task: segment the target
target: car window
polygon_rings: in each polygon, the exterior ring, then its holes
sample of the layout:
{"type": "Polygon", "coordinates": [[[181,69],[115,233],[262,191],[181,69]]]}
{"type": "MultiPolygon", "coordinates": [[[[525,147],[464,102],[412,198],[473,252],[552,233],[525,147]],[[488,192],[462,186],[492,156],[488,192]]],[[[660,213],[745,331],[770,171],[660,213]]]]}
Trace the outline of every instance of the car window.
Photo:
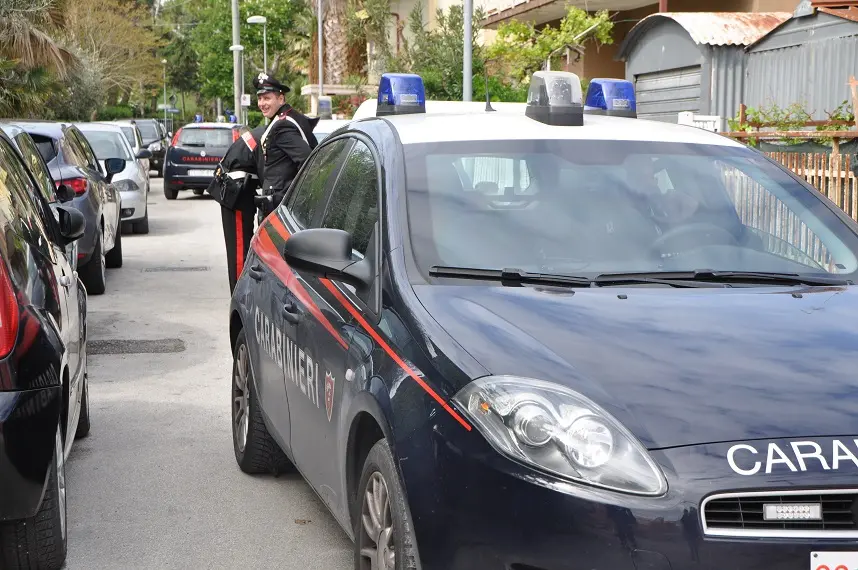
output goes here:
{"type": "Polygon", "coordinates": [[[97,158],[90,145],[80,131],[76,129],[69,129],[69,131],[74,137],[76,142],[84,156],[88,166],[97,172],[101,172],[100,166],[97,158]]]}
{"type": "Polygon", "coordinates": [[[131,146],[135,147],[139,146],[136,139],[136,134],[134,128],[130,126],[121,126],[120,128],[131,146]]]}
{"type": "Polygon", "coordinates": [[[0,208],[7,208],[3,213],[13,224],[17,229],[22,238],[39,249],[45,255],[52,258],[49,234],[46,226],[49,222],[44,218],[45,214],[37,204],[37,190],[32,180],[28,175],[23,163],[15,156],[15,152],[4,140],[0,145],[0,194],[4,195],[0,203],[0,208]]]}
{"type": "Polygon", "coordinates": [[[51,137],[34,134],[30,134],[30,137],[33,141],[40,154],[46,163],[50,163],[54,159],[55,159],[58,153],[58,148],[55,140],[51,137]]]}
{"type": "Polygon", "coordinates": [[[139,130],[144,140],[151,142],[159,139],[160,135],[158,131],[153,122],[141,121],[136,123],[139,130]]]}
{"type": "Polygon", "coordinates": [[[579,140],[501,140],[404,144],[409,241],[424,276],[433,265],[500,269],[511,266],[529,272],[573,274],[590,278],[603,273],[712,270],[814,274],[858,274],[858,237],[812,190],[757,153],[744,147],[658,142],[579,140]]]}
{"type": "Polygon", "coordinates": [[[16,137],[16,141],[27,165],[37,182],[39,191],[40,191],[44,200],[49,203],[53,203],[57,201],[55,190],[55,184],[42,155],[39,152],[32,138],[24,132],[16,137]]]}
{"type": "Polygon", "coordinates": [[[316,227],[318,216],[321,212],[327,192],[349,150],[354,143],[353,139],[340,139],[318,149],[307,164],[295,186],[286,197],[287,208],[297,223],[303,228],[316,227]]]}
{"type": "Polygon", "coordinates": [[[123,140],[123,135],[114,131],[107,131],[94,130],[90,131],[82,131],[95,152],[95,156],[100,160],[105,160],[111,158],[120,158],[127,161],[133,160],[133,158],[128,150],[126,145],[123,140]]]}
{"type": "Polygon", "coordinates": [[[198,128],[185,128],[181,130],[176,144],[183,146],[204,147],[229,147],[233,142],[233,129],[222,128],[218,128],[196,127],[198,128]]]}
{"type": "Polygon", "coordinates": [[[322,226],[326,228],[333,228],[348,231],[352,236],[353,250],[361,256],[366,255],[371,235],[379,216],[378,205],[379,190],[376,163],[370,150],[364,142],[357,141],[345,162],[329,199],[323,219],[322,226]]]}
{"type": "Polygon", "coordinates": [[[63,137],[60,140],[60,147],[66,163],[72,165],[82,168],[88,168],[88,161],[86,155],[77,143],[70,130],[66,130],[63,137]]]}

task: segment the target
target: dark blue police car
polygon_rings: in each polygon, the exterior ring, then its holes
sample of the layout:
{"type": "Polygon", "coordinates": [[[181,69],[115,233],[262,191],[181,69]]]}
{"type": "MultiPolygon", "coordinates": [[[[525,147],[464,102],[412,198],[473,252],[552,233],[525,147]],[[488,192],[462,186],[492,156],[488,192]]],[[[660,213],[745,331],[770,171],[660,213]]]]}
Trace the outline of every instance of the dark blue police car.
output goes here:
{"type": "Polygon", "coordinates": [[[356,569],[484,570],[701,569],[835,570],[858,567],[858,381],[854,372],[858,345],[858,225],[811,186],[768,158],[730,139],[698,129],[636,119],[634,94],[627,82],[593,80],[585,103],[577,76],[539,71],[532,81],[528,104],[492,112],[473,102],[427,115],[419,76],[384,75],[374,117],[355,121],[328,136],[310,155],[279,208],[266,219],[256,234],[231,303],[233,437],[237,463],[248,474],[297,468],[355,542],[356,569]]]}

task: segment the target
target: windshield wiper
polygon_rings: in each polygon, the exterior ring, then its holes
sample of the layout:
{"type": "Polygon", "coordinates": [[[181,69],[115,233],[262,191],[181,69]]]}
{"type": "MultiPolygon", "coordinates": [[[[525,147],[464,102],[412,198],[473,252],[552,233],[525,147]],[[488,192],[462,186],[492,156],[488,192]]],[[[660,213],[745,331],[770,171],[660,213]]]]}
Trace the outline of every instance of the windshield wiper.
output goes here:
{"type": "Polygon", "coordinates": [[[566,286],[590,286],[592,282],[589,278],[571,275],[531,273],[517,269],[507,268],[499,270],[495,269],[483,269],[446,266],[431,266],[429,274],[434,277],[443,277],[484,280],[499,281],[505,285],[516,286],[524,283],[566,286]]]}
{"type": "Polygon", "coordinates": [[[731,271],[716,271],[705,269],[686,272],[652,272],[609,274],[603,274],[596,277],[594,281],[597,284],[614,283],[644,279],[663,281],[667,283],[684,281],[691,282],[697,282],[718,283],[727,285],[735,283],[742,284],[766,284],[831,286],[852,285],[852,281],[836,277],[818,276],[806,276],[790,273],[766,272],[731,271]]]}

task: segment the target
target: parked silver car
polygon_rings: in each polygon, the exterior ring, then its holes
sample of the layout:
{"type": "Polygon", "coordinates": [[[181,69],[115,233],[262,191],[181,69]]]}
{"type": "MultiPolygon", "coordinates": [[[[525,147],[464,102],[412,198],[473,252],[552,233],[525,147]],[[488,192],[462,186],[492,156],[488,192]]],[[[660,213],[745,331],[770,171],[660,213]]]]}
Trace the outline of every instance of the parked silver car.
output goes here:
{"type": "Polygon", "coordinates": [[[120,126],[107,123],[78,123],[77,126],[86,137],[103,167],[106,159],[117,158],[125,161],[125,168],[113,176],[112,183],[121,194],[120,210],[123,233],[134,233],[145,234],[149,232],[147,199],[150,186],[149,176],[138,163],[138,159],[147,159],[151,157],[151,151],[144,149],[134,153],[120,126]]]}
{"type": "MultiPolygon", "coordinates": [[[[121,127],[123,133],[131,146],[135,156],[142,150],[147,148],[143,141],[142,134],[133,120],[120,120],[109,122],[121,127]]],[[[148,177],[152,168],[150,158],[137,160],[148,177]]]]}

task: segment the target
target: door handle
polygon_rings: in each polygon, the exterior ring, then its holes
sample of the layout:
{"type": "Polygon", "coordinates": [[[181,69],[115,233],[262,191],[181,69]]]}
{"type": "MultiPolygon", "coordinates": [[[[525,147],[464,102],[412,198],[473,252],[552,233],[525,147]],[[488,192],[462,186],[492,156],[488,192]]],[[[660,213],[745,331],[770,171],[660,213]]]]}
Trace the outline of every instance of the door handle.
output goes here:
{"type": "Polygon", "coordinates": [[[282,312],[285,320],[292,324],[298,324],[300,321],[302,316],[302,312],[296,303],[290,299],[287,299],[282,306],[282,312]]]}
{"type": "Polygon", "coordinates": [[[254,264],[248,268],[248,273],[253,280],[258,281],[262,281],[263,274],[261,271],[261,266],[258,264],[254,264]]]}

